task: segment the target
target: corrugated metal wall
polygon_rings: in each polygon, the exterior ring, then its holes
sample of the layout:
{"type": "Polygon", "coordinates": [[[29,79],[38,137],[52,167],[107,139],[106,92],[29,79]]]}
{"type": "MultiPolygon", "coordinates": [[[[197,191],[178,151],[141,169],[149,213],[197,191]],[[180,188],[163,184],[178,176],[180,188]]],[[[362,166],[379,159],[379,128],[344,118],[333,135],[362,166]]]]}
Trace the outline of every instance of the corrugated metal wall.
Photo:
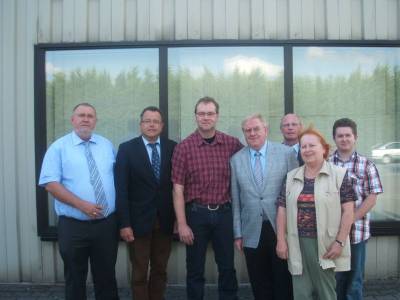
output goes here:
{"type": "MultiPolygon", "coordinates": [[[[177,40],[198,39],[210,40],[215,39],[311,39],[372,40],[399,39],[399,23],[400,5],[398,0],[102,0],[0,0],[0,155],[0,277],[0,282],[51,282],[62,281],[62,263],[58,255],[56,243],[39,241],[36,227],[34,131],[34,95],[33,44],[40,43],[119,41],[177,40]]],[[[397,276],[399,271],[399,237],[380,237],[371,239],[368,246],[367,278],[397,276]]],[[[169,265],[170,283],[184,283],[185,271],[185,252],[184,247],[176,245],[169,265]]],[[[119,283],[124,286],[128,283],[129,263],[125,248],[121,243],[117,268],[119,283]]],[[[207,277],[211,283],[216,281],[216,269],[211,254],[208,258],[207,277]]],[[[246,281],[246,270],[242,259],[238,259],[239,280],[246,281]]]]}

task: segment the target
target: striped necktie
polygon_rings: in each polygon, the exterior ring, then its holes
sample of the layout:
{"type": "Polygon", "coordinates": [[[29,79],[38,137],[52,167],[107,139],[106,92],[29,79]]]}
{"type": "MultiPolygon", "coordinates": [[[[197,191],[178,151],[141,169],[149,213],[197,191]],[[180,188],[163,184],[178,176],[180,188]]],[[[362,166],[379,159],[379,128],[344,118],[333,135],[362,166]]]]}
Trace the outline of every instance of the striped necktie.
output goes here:
{"type": "Polygon", "coordinates": [[[88,164],[90,175],[90,182],[93,187],[95,195],[96,203],[96,204],[100,205],[103,209],[102,213],[105,218],[109,215],[109,209],[104,189],[98,169],[90,148],[90,142],[86,142],[85,145],[85,154],[88,164]]]}
{"type": "Polygon", "coordinates": [[[149,143],[148,145],[150,146],[152,150],[151,157],[151,162],[155,177],[156,177],[158,181],[160,178],[160,158],[159,154],[157,150],[157,144],[159,143],[149,143]]]}
{"type": "Polygon", "coordinates": [[[254,155],[255,157],[254,174],[254,178],[256,183],[259,188],[261,188],[263,184],[263,174],[261,160],[261,154],[260,152],[256,152],[254,155]]]}

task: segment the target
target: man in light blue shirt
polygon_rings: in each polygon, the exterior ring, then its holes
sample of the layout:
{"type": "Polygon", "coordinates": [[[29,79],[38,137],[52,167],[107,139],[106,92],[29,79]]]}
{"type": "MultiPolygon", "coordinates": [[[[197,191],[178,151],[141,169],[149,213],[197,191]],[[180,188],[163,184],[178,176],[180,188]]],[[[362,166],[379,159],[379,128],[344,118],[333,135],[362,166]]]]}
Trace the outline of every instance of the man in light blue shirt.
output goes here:
{"type": "Polygon", "coordinates": [[[58,237],[60,253],[64,263],[64,273],[66,284],[65,296],[66,300],[86,299],[86,282],[88,270],[88,262],[90,261],[96,299],[118,299],[115,271],[115,267],[118,245],[118,232],[115,214],[115,195],[113,169],[115,161],[114,149],[110,141],[93,133],[97,121],[95,108],[87,103],[81,103],[74,108],[71,120],[73,131],[55,141],[46,152],[43,162],[39,181],[39,185],[44,187],[55,199],[55,210],[58,217],[58,237]]]}

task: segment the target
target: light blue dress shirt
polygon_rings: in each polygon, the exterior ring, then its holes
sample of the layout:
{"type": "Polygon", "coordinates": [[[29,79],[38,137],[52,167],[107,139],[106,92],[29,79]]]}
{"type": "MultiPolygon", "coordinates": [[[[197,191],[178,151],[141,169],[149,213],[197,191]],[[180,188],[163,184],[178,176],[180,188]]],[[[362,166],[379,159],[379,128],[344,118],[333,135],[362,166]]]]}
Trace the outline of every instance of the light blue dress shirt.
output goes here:
{"type": "MultiPolygon", "coordinates": [[[[152,148],[148,145],[152,143],[150,142],[143,136],[142,135],[142,139],[144,143],[145,147],[147,151],[150,163],[152,162],[152,148]]],[[[155,143],[157,143],[156,147],[157,149],[158,155],[159,153],[160,162],[161,164],[160,140],[159,136],[155,143]]]]}
{"type": "MultiPolygon", "coordinates": [[[[61,184],[68,190],[83,200],[96,204],[95,192],[90,182],[90,174],[85,152],[85,142],[74,131],[55,141],[48,149],[45,155],[43,162],[39,180],[39,185],[44,186],[48,183],[53,182],[57,182],[61,184]]],[[[100,174],[108,205],[111,213],[115,211],[115,198],[114,177],[113,170],[115,162],[115,153],[112,143],[107,139],[99,135],[93,134],[89,141],[92,154],[96,162],[97,167],[100,174]]],[[[58,216],[65,216],[81,220],[90,220],[88,216],[79,210],[56,199],[55,200],[55,211],[58,216]]]]}
{"type": "Polygon", "coordinates": [[[261,154],[260,159],[262,167],[263,174],[265,174],[266,162],[266,153],[268,142],[266,140],[264,144],[259,151],[255,150],[256,149],[249,148],[250,152],[250,160],[253,173],[254,175],[255,159],[255,155],[258,151],[261,154]]]}

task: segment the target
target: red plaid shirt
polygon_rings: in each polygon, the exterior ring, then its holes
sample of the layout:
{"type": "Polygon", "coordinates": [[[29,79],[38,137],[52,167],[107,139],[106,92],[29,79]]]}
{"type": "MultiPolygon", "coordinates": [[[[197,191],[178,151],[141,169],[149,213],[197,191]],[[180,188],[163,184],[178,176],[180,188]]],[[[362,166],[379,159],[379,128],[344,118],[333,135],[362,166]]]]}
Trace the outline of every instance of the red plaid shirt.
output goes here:
{"type": "Polygon", "coordinates": [[[205,141],[197,131],[195,131],[175,147],[172,160],[172,182],[184,186],[184,192],[185,202],[190,202],[194,200],[198,203],[203,204],[222,204],[230,201],[230,168],[229,163],[231,156],[243,147],[238,139],[218,131],[216,133],[214,141],[210,144],[205,141]]]}
{"type": "MultiPolygon", "coordinates": [[[[370,194],[378,194],[383,193],[382,183],[381,182],[378,171],[374,163],[369,160],[364,156],[360,155],[356,152],[352,154],[348,161],[342,161],[339,156],[337,151],[328,159],[336,165],[346,168],[349,175],[353,180],[354,189],[356,194],[355,206],[357,209],[370,194]]],[[[364,217],[358,220],[353,224],[350,236],[351,243],[356,244],[369,239],[370,235],[370,211],[364,217]]]]}

